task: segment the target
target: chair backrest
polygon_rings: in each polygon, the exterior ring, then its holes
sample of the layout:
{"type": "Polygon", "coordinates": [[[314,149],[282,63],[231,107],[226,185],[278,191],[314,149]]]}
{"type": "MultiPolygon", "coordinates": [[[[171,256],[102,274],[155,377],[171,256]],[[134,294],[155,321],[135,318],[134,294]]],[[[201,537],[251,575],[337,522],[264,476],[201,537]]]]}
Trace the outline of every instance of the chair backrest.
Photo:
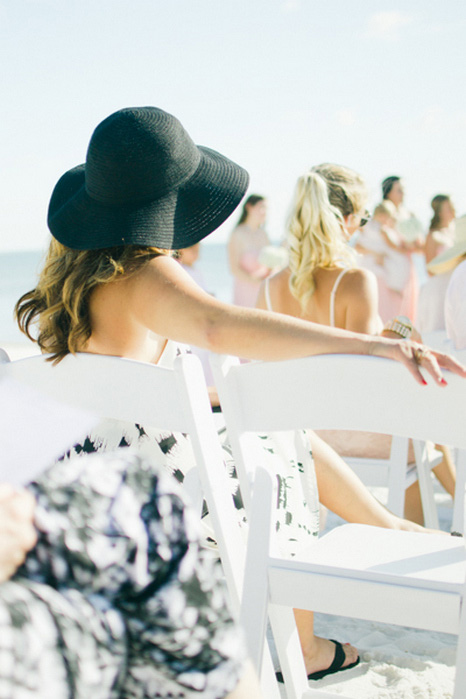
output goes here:
{"type": "Polygon", "coordinates": [[[7,376],[32,387],[62,403],[86,410],[101,418],[109,418],[131,423],[136,423],[162,431],[181,432],[190,436],[203,493],[207,503],[233,603],[238,607],[244,567],[245,546],[235,516],[228,477],[223,464],[223,457],[215,428],[200,360],[190,354],[175,358],[174,369],[161,368],[151,364],[114,357],[83,353],[67,356],[55,366],[43,355],[0,364],[0,376],[7,376]]]}
{"type": "Polygon", "coordinates": [[[354,355],[321,355],[307,358],[275,362],[257,362],[241,364],[231,357],[214,357],[213,362],[215,380],[229,433],[246,504],[250,503],[245,484],[253,477],[254,459],[250,459],[248,435],[252,432],[269,432],[281,430],[314,429],[358,430],[407,437],[466,448],[466,430],[460,429],[466,406],[466,380],[447,372],[448,387],[440,387],[428,378],[428,386],[419,385],[401,364],[386,359],[354,355]]]}

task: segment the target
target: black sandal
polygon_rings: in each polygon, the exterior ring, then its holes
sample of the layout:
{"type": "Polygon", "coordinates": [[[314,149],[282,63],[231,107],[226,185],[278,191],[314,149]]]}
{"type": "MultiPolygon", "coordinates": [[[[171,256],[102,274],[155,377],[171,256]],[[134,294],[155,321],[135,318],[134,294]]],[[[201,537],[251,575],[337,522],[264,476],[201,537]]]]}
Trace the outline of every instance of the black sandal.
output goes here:
{"type": "MultiPolygon", "coordinates": [[[[347,666],[342,667],[346,657],[343,646],[340,642],[333,639],[329,639],[335,644],[335,653],[334,658],[330,666],[326,669],[312,673],[307,676],[307,680],[318,680],[328,675],[341,671],[351,669],[360,663],[360,657],[358,656],[356,661],[347,666]]],[[[277,682],[284,683],[282,672],[278,671],[276,675],[277,682]]]]}

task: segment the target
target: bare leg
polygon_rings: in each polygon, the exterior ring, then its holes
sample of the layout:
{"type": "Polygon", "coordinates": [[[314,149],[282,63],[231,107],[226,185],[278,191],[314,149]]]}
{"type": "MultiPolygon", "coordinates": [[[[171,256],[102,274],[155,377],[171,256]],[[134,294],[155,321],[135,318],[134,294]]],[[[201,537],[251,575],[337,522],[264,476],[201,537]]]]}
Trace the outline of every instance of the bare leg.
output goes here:
{"type": "Polygon", "coordinates": [[[384,507],[368,490],[352,470],[332,448],[311,431],[310,436],[313,453],[320,500],[323,505],[347,521],[394,529],[416,531],[425,531],[422,527],[415,523],[396,516],[384,507]]]}
{"type": "MultiPolygon", "coordinates": [[[[433,472],[445,490],[453,497],[455,493],[456,475],[456,471],[449,447],[440,445],[435,446],[443,455],[442,461],[433,469],[433,472]]],[[[424,522],[424,517],[418,480],[406,490],[404,514],[406,518],[422,525],[424,522]]]]}
{"type": "MultiPolygon", "coordinates": [[[[314,635],[314,617],[313,612],[305,610],[299,610],[295,609],[294,614],[302,649],[306,668],[306,673],[309,674],[328,668],[331,664],[334,658],[335,652],[335,644],[328,640],[318,637],[314,635]]],[[[344,649],[346,657],[343,667],[356,661],[358,654],[357,650],[349,644],[345,644],[344,649]]]]}
{"type": "Polygon", "coordinates": [[[433,469],[434,474],[444,488],[453,498],[455,494],[456,476],[456,469],[452,457],[450,449],[448,446],[436,445],[436,448],[442,453],[443,457],[441,463],[433,469]]]}
{"type": "Polygon", "coordinates": [[[405,500],[404,515],[407,519],[420,525],[423,525],[424,521],[424,516],[420,491],[419,482],[415,481],[412,485],[407,488],[405,492],[405,500]]]}

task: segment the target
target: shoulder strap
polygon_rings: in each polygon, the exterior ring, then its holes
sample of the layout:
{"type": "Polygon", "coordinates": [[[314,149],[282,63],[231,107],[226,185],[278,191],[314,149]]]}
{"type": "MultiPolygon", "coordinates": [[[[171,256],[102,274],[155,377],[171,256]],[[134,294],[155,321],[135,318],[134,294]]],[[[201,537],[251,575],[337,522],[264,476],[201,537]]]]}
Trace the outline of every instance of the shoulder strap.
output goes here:
{"type": "Polygon", "coordinates": [[[330,326],[335,328],[335,298],[337,290],[341,280],[348,270],[348,268],[346,268],[341,271],[336,280],[332,289],[330,297],[330,326]]]}
{"type": "Polygon", "coordinates": [[[269,278],[268,276],[265,280],[264,287],[264,291],[265,299],[267,310],[271,311],[273,310],[271,301],[270,296],[269,282],[269,278]]]}

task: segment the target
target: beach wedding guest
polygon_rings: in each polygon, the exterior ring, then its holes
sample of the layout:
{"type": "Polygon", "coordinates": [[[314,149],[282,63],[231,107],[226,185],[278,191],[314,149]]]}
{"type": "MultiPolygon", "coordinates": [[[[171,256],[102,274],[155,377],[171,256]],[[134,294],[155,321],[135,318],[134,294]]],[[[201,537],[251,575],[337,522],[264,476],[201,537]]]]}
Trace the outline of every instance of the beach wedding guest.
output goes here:
{"type": "MultiPolygon", "coordinates": [[[[419,339],[408,318],[398,316],[384,325],[378,313],[378,295],[376,278],[370,270],[359,268],[353,248],[347,242],[367,221],[367,190],[361,175],[346,167],[327,163],[312,168],[297,180],[288,226],[289,267],[281,272],[266,279],[262,284],[257,307],[328,326],[340,328],[367,335],[419,339]]],[[[342,456],[388,458],[391,440],[389,436],[364,433],[325,430],[317,433],[342,456]]],[[[417,522],[422,522],[423,518],[419,489],[417,483],[407,490],[405,516],[417,522]]],[[[454,495],[455,475],[452,463],[447,454],[434,471],[450,494],[454,495]]],[[[328,462],[322,470],[319,457],[322,447],[320,438],[314,435],[311,439],[320,494],[327,490],[325,480],[330,467],[328,462]]],[[[334,453],[331,462],[337,474],[342,499],[353,475],[348,466],[334,453]]],[[[365,492],[364,486],[360,483],[360,490],[365,492]]]]}
{"type": "Polygon", "coordinates": [[[466,236],[466,217],[461,217],[455,221],[451,217],[455,212],[449,197],[445,195],[437,195],[432,201],[432,206],[434,213],[426,240],[425,254],[428,277],[427,281],[421,286],[416,324],[422,334],[446,329],[445,310],[445,298],[450,279],[457,262],[455,256],[450,257],[448,252],[457,242],[461,242],[466,236]]]}
{"type": "Polygon", "coordinates": [[[31,549],[14,578],[0,585],[0,693],[2,697],[90,697],[101,699],[112,697],[195,697],[241,699],[261,696],[258,683],[244,650],[244,638],[230,612],[219,560],[201,545],[197,514],[191,511],[178,484],[159,466],[127,449],[56,463],[28,487],[29,493],[11,495],[7,506],[2,488],[0,504],[0,575],[4,581],[24,559],[26,549],[31,549]],[[36,528],[32,527],[32,512],[36,528]]]}
{"type": "Polygon", "coordinates": [[[397,230],[396,207],[390,200],[384,200],[375,207],[372,217],[358,234],[355,247],[358,252],[362,253],[361,265],[375,274],[377,279],[379,295],[379,314],[384,323],[401,313],[405,288],[411,272],[411,262],[409,256],[412,250],[410,245],[406,242],[397,230]]]}
{"type": "MultiPolygon", "coordinates": [[[[417,314],[417,309],[419,289],[419,282],[412,254],[423,254],[424,248],[423,232],[422,225],[414,213],[408,210],[404,204],[404,184],[400,176],[389,176],[382,181],[382,192],[383,200],[392,202],[396,209],[396,229],[403,239],[411,248],[411,253],[409,257],[409,270],[404,282],[401,307],[398,312],[414,320],[417,314]]],[[[398,261],[403,264],[401,255],[398,261]]]]}
{"type": "Polygon", "coordinates": [[[425,261],[427,265],[437,256],[454,244],[455,232],[455,218],[456,214],[455,209],[450,197],[444,194],[439,194],[432,198],[431,205],[434,213],[430,223],[429,230],[425,242],[425,261]]]}
{"type": "Polygon", "coordinates": [[[453,244],[442,251],[428,265],[428,271],[436,276],[431,279],[439,277],[446,282],[446,290],[444,290],[444,299],[445,327],[447,335],[452,342],[455,349],[466,349],[466,297],[465,293],[466,285],[466,267],[464,263],[466,259],[466,215],[457,218],[455,222],[455,236],[453,244]]]}
{"type": "MultiPolygon", "coordinates": [[[[277,360],[329,353],[371,354],[401,362],[420,385],[426,384],[419,367],[424,368],[438,386],[446,384],[440,366],[466,377],[466,369],[450,357],[410,341],[403,342],[383,337],[372,337],[261,310],[223,303],[200,288],[168,251],[193,246],[222,224],[239,204],[248,186],[248,174],[238,165],[211,149],[196,145],[175,117],[155,107],[122,108],[99,124],[91,137],[85,163],[65,172],[56,185],[49,204],[48,223],[53,237],[36,288],[22,296],[15,309],[20,327],[32,340],[31,329],[37,324],[37,344],[57,362],[71,352],[86,352],[124,357],[163,365],[176,351],[176,342],[194,345],[221,354],[231,354],[254,360],[277,360]]],[[[285,476],[306,488],[306,500],[296,501],[296,511],[286,509],[288,503],[277,503],[276,518],[280,524],[280,546],[289,553],[292,547],[309,544],[309,537],[318,535],[318,506],[313,473],[301,474],[295,460],[290,459],[285,476]],[[312,515],[312,529],[299,526],[299,516],[305,512],[312,515]]],[[[351,667],[359,660],[356,648],[314,636],[312,613],[302,612],[297,618],[308,675],[351,667]]],[[[156,446],[173,472],[182,476],[185,467],[180,437],[165,434],[156,446]]],[[[120,436],[117,445],[147,438],[143,426],[131,426],[120,436]]],[[[98,450],[105,441],[88,439],[82,449],[98,450]]],[[[406,528],[406,522],[387,514],[388,526],[406,528]]],[[[272,441],[261,446],[270,454],[272,441]]],[[[360,211],[350,215],[360,224],[360,211]]]]}
{"type": "Polygon", "coordinates": [[[271,244],[264,226],[267,214],[267,204],[263,195],[251,194],[246,200],[243,205],[240,217],[236,226],[231,233],[228,243],[228,253],[230,270],[234,278],[233,303],[244,307],[254,307],[261,281],[271,272],[270,268],[263,264],[260,260],[261,251],[271,244]]]}
{"type": "Polygon", "coordinates": [[[177,256],[178,260],[182,266],[200,287],[206,289],[205,281],[197,263],[199,259],[201,251],[201,243],[197,243],[194,245],[177,251],[177,256]]]}

